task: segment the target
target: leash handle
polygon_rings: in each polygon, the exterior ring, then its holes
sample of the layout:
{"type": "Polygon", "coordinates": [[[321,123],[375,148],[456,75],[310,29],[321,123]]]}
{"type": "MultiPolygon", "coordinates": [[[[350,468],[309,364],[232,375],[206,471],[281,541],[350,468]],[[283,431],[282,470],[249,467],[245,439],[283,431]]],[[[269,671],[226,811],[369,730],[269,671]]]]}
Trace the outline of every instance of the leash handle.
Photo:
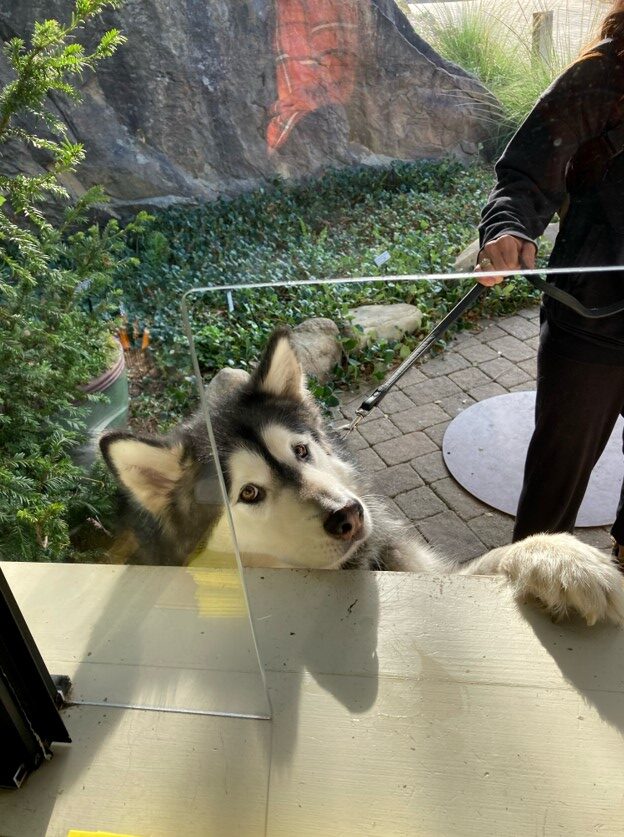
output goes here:
{"type": "Polygon", "coordinates": [[[575,297],[571,294],[552,284],[547,282],[539,276],[535,275],[526,275],[523,277],[532,284],[539,290],[546,295],[556,300],[574,311],[581,316],[590,319],[601,319],[624,312],[624,300],[606,306],[590,308],[585,306],[575,297]]]}

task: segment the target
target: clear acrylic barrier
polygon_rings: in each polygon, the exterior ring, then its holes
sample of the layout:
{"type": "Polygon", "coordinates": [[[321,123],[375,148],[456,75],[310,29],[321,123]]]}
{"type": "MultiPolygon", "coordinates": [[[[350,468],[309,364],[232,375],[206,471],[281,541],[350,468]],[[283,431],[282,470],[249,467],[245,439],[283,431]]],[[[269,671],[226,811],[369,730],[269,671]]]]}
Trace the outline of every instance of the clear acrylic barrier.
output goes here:
{"type": "MultiPolygon", "coordinates": [[[[249,613],[245,589],[231,535],[226,523],[219,529],[219,551],[206,552],[191,534],[196,522],[225,507],[218,483],[203,481],[191,490],[183,439],[178,432],[162,437],[119,429],[107,433],[102,444],[103,459],[127,498],[119,512],[115,537],[92,526],[90,534],[97,542],[85,543],[85,551],[75,555],[82,562],[37,567],[36,581],[23,588],[16,577],[15,595],[50,671],[72,678],[71,700],[80,704],[150,709],[262,719],[270,719],[271,709],[249,613]]],[[[203,461],[206,466],[219,461],[207,441],[203,461]]],[[[107,468],[97,459],[90,474],[94,483],[107,468]]]]}
{"type": "Polygon", "coordinates": [[[14,586],[16,597],[49,669],[54,673],[69,675],[72,681],[71,701],[81,704],[126,707],[256,718],[270,718],[270,707],[252,633],[238,569],[225,560],[220,567],[199,560],[187,568],[128,566],[65,565],[45,568],[40,581],[25,590],[14,586]]]}
{"type": "MultiPolygon", "coordinates": [[[[160,543],[154,559],[130,557],[132,536],[115,543],[103,565],[84,563],[56,567],[54,575],[44,573],[40,584],[19,592],[19,601],[50,670],[71,676],[74,701],[98,705],[129,706],[262,718],[270,718],[271,710],[253,629],[242,572],[242,563],[260,566],[323,566],[322,562],[298,554],[297,532],[290,542],[294,559],[285,561],[269,552],[241,562],[236,537],[249,542],[249,531],[233,532],[232,513],[213,427],[211,402],[206,392],[196,330],[216,315],[228,318],[231,307],[240,305],[245,292],[250,325],[262,315],[262,294],[299,293],[305,288],[331,293],[339,306],[351,299],[350,290],[391,282],[401,289],[421,283],[468,282],[475,274],[445,274],[380,276],[278,283],[256,283],[200,288],[188,292],[183,303],[184,326],[189,339],[192,361],[202,398],[202,409],[193,426],[202,439],[199,469],[187,499],[190,515],[187,525],[210,529],[209,549],[193,547],[189,554],[169,554],[160,543]]],[[[122,446],[130,441],[121,433],[121,454],[109,453],[109,463],[122,475],[126,456],[132,468],[141,465],[142,457],[164,452],[166,468],[178,461],[180,438],[154,443],[138,438],[139,456],[122,446]]],[[[144,462],[145,475],[154,479],[154,469],[163,465],[156,459],[144,462]]],[[[150,502],[140,485],[128,484],[142,502],[150,502]]],[[[249,349],[244,365],[252,369],[259,356],[249,349]]],[[[151,532],[145,532],[144,552],[149,556],[151,532]]],[[[375,382],[363,381],[363,393],[374,388],[375,382]]],[[[354,416],[355,402],[341,421],[354,416]]],[[[602,272],[621,271],[622,267],[608,267],[602,272]]],[[[550,270],[548,275],[567,272],[550,270]]]]}
{"type": "MultiPolygon", "coordinates": [[[[288,406],[267,407],[266,395],[293,397],[288,381],[275,379],[269,386],[258,382],[272,376],[265,349],[271,342],[271,330],[282,324],[268,322],[266,310],[275,310],[275,298],[282,294],[286,310],[292,311],[291,299],[310,291],[334,295],[337,310],[348,304],[362,304],[362,291],[386,283],[396,284],[396,298],[414,293],[425,284],[455,283],[457,301],[473,286],[477,273],[450,273],[446,274],[394,275],[307,281],[242,283],[198,288],[186,293],[183,304],[184,325],[191,349],[194,371],[204,388],[202,349],[214,323],[219,321],[219,333],[229,335],[231,329],[233,345],[237,334],[233,329],[247,328],[254,338],[246,341],[239,357],[240,370],[229,369],[225,384],[217,378],[203,391],[203,408],[211,444],[229,459],[218,468],[222,495],[229,498],[224,514],[229,526],[236,525],[237,561],[242,565],[318,568],[327,569],[342,565],[340,557],[330,560],[324,556],[329,548],[321,526],[316,533],[308,532],[306,520],[320,514],[309,497],[300,497],[292,490],[291,505],[284,513],[292,514],[294,521],[285,522],[271,495],[278,495],[284,487],[276,475],[281,464],[292,469],[296,463],[291,454],[299,443],[292,432],[281,450],[278,435],[297,426],[301,434],[300,444],[306,445],[306,437],[315,435],[310,429],[321,415],[305,409],[306,415],[287,416],[288,406]],[[236,391],[251,380],[251,391],[240,401],[236,391]],[[210,415],[211,411],[216,412],[217,428],[215,434],[210,415]],[[308,544],[315,536],[317,553],[308,544]],[[223,478],[224,471],[230,476],[227,487],[223,478]],[[276,420],[276,409],[282,412],[281,418],[276,420]],[[270,307],[267,303],[269,293],[272,297],[270,307]],[[261,370],[254,373],[259,361],[261,370]]],[[[333,428],[348,426],[363,399],[380,385],[379,376],[360,381],[358,394],[341,399],[341,415],[334,414],[333,428]]],[[[606,273],[622,271],[621,265],[603,268],[543,269],[523,271],[525,276],[553,278],[566,273],[606,273]]],[[[288,362],[282,358],[282,377],[290,375],[295,383],[300,372],[286,369],[288,362]]],[[[517,277],[516,270],[489,274],[517,277]]],[[[306,319],[307,306],[301,304],[301,320],[306,319]]],[[[296,327],[300,322],[290,321],[286,325],[296,327]]],[[[388,368],[385,378],[397,372],[388,368]]],[[[284,484],[294,481],[288,475],[284,484]]],[[[428,339],[427,351],[434,342],[428,339]]]]}

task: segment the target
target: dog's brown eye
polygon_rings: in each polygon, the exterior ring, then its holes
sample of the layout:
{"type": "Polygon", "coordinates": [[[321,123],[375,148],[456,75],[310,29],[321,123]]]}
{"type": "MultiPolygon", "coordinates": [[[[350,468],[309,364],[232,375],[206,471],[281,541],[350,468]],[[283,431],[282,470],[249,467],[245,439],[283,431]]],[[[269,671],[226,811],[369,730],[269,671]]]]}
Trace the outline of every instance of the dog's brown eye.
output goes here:
{"type": "Polygon", "coordinates": [[[264,499],[265,493],[263,489],[253,484],[246,484],[241,490],[239,496],[239,501],[249,504],[257,503],[264,499]]]}
{"type": "Polygon", "coordinates": [[[299,444],[294,446],[293,450],[295,455],[297,459],[302,460],[306,460],[309,456],[309,450],[307,446],[303,444],[299,444]]]}

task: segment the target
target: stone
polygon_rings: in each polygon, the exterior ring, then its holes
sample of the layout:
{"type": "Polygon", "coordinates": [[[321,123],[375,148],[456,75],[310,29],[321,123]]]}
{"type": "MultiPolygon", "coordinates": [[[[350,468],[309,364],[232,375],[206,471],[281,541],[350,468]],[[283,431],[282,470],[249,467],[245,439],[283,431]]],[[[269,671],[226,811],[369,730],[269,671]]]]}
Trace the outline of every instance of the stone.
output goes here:
{"type": "MultiPolygon", "coordinates": [[[[431,484],[431,488],[440,499],[451,509],[463,519],[467,521],[482,514],[488,510],[488,507],[475,498],[458,484],[452,477],[446,477],[431,484]]],[[[482,537],[481,539],[485,544],[486,542],[482,537]]],[[[479,533],[476,534],[480,537],[479,533]]]]}
{"type": "Polygon", "coordinates": [[[427,404],[419,406],[413,406],[409,409],[392,415],[391,420],[401,432],[406,433],[421,430],[434,425],[448,419],[448,414],[436,404],[427,404]]]}
{"type": "Polygon", "coordinates": [[[367,305],[349,309],[348,314],[350,316],[352,325],[356,331],[360,345],[365,346],[377,340],[400,340],[404,335],[413,333],[420,327],[422,320],[422,313],[417,307],[406,303],[397,303],[386,305],[367,305]]]}
{"type": "Polygon", "coordinates": [[[405,390],[409,387],[415,384],[424,382],[427,379],[421,369],[414,366],[407,371],[402,378],[398,381],[396,386],[401,390],[405,390]]]}
{"type": "Polygon", "coordinates": [[[427,428],[423,431],[433,442],[435,446],[440,447],[442,446],[444,435],[450,423],[450,419],[449,421],[439,423],[431,427],[427,428]]]}
{"type": "Polygon", "coordinates": [[[219,401],[222,397],[248,382],[250,378],[249,373],[244,370],[226,367],[217,372],[216,374],[207,385],[205,390],[207,397],[209,406],[219,401]]]}
{"type": "Polygon", "coordinates": [[[517,362],[533,357],[534,353],[534,349],[528,345],[526,341],[522,341],[510,335],[506,335],[505,337],[493,340],[489,344],[490,347],[504,357],[512,361],[517,362]]]}
{"type": "MultiPolygon", "coordinates": [[[[501,374],[495,381],[508,390],[516,386],[525,384],[530,381],[533,382],[536,376],[536,371],[532,374],[529,373],[517,366],[508,372],[501,374]]],[[[536,366],[536,361],[534,360],[532,365],[536,366]]]]}
{"type": "Polygon", "coordinates": [[[454,264],[454,268],[456,272],[472,272],[477,262],[478,255],[480,250],[479,243],[479,239],[477,238],[469,243],[456,258],[454,264]]]}
{"type": "Polygon", "coordinates": [[[442,399],[438,402],[438,406],[449,416],[453,418],[475,403],[474,399],[463,392],[457,395],[452,395],[442,399]]]}
{"type": "MultiPolygon", "coordinates": [[[[301,0],[310,29],[302,56],[289,59],[290,76],[303,79],[290,98],[286,93],[278,27],[288,35],[285,17],[292,4],[284,0],[177,0],[127,0],[117,12],[106,11],[101,20],[89,26],[85,37],[88,47],[105,28],[118,27],[128,40],[117,53],[80,81],[83,103],[73,103],[60,96],[49,103],[51,111],[70,125],[70,139],[85,144],[86,160],[67,184],[75,195],[97,182],[106,188],[119,212],[206,200],[236,194],[281,178],[301,178],[334,167],[386,164],[393,160],[442,159],[452,156],[465,161],[477,158],[480,144],[487,140],[499,118],[496,100],[473,76],[440,57],[415,31],[393,0],[342,0],[331,3],[301,0]],[[335,50],[344,57],[329,70],[322,54],[327,42],[315,36],[319,23],[333,34],[335,50]],[[304,83],[301,68],[308,69],[308,83],[304,83]]],[[[54,17],[66,24],[70,5],[66,0],[22,0],[0,4],[0,38],[29,37],[34,21],[54,17]]],[[[3,157],[2,166],[43,173],[49,161],[44,150],[24,149],[3,157]]],[[[0,87],[12,77],[5,58],[0,56],[0,87]]]]}
{"type": "Polygon", "coordinates": [[[346,445],[349,450],[353,452],[364,450],[369,448],[369,442],[361,436],[358,430],[353,430],[346,438],[346,445]]]}
{"type": "MultiPolygon", "coordinates": [[[[384,415],[389,416],[393,414],[410,408],[414,406],[412,401],[402,392],[396,386],[388,392],[381,403],[380,408],[384,415]]],[[[370,386],[374,387],[374,383],[370,386]]]]}
{"type": "Polygon", "coordinates": [[[374,479],[375,487],[382,497],[387,498],[393,498],[400,494],[410,491],[423,485],[423,480],[409,464],[404,463],[376,472],[374,479]]]}
{"type": "Polygon", "coordinates": [[[508,391],[498,383],[492,382],[492,383],[476,387],[467,393],[476,401],[479,401],[505,394],[508,391]]]}
{"type": "Polygon", "coordinates": [[[337,326],[332,320],[325,318],[312,318],[297,325],[292,332],[292,340],[303,368],[304,372],[307,376],[316,378],[319,382],[324,383],[331,379],[334,367],[341,361],[342,352],[339,340],[339,331],[337,326]]]}
{"type": "Polygon", "coordinates": [[[435,444],[422,432],[414,432],[402,436],[379,443],[374,446],[374,450],[379,457],[389,466],[403,463],[435,450],[435,444]]]}
{"type": "Polygon", "coordinates": [[[498,354],[486,344],[482,344],[476,341],[466,346],[462,345],[458,346],[458,350],[465,359],[471,363],[478,364],[497,358],[498,354]]]}
{"type": "Polygon", "coordinates": [[[444,478],[448,477],[449,473],[440,450],[437,450],[433,452],[420,457],[412,461],[411,465],[418,475],[424,480],[426,485],[444,478]]]}
{"type": "Polygon", "coordinates": [[[537,357],[534,357],[519,363],[518,367],[535,379],[537,376],[537,357]]]}
{"type": "Polygon", "coordinates": [[[611,554],[612,542],[608,528],[578,528],[573,532],[581,541],[603,551],[607,554],[611,554]]]}
{"type": "Polygon", "coordinates": [[[359,429],[361,436],[365,438],[370,445],[374,445],[381,442],[401,436],[401,432],[388,418],[382,417],[381,419],[377,419],[370,421],[361,422],[359,429]]]}
{"type": "Polygon", "coordinates": [[[453,372],[459,371],[468,368],[470,364],[460,353],[447,350],[445,353],[427,360],[422,366],[422,370],[425,375],[430,378],[438,377],[442,375],[448,375],[453,372]]]}
{"type": "Polygon", "coordinates": [[[518,368],[516,364],[496,353],[496,355],[494,359],[483,362],[480,367],[492,380],[498,382],[500,378],[518,368]]]}
{"type": "Polygon", "coordinates": [[[490,511],[468,521],[468,526],[489,550],[503,545],[511,543],[513,534],[514,518],[504,514],[494,511],[490,511]]]}
{"type": "Polygon", "coordinates": [[[507,333],[497,325],[496,325],[483,319],[479,324],[483,330],[475,333],[475,336],[479,342],[490,344],[492,340],[508,337],[507,333]]]}
{"type": "Polygon", "coordinates": [[[417,383],[410,386],[404,390],[405,394],[417,405],[421,405],[438,401],[449,396],[461,394],[462,392],[461,388],[446,376],[436,378],[427,379],[421,383],[417,383]]]}
{"type": "Polygon", "coordinates": [[[478,386],[485,385],[491,382],[490,377],[479,368],[475,367],[471,367],[460,372],[453,373],[448,377],[466,392],[478,386]]]}
{"type": "Polygon", "coordinates": [[[399,507],[409,519],[415,522],[424,520],[433,516],[447,511],[448,509],[445,503],[427,486],[423,486],[399,495],[394,498],[399,507]]]}
{"type": "Polygon", "coordinates": [[[461,563],[481,555],[486,551],[481,541],[469,527],[453,511],[445,511],[434,516],[418,522],[417,527],[421,534],[433,549],[446,556],[461,563]]]}
{"type": "Polygon", "coordinates": [[[356,458],[363,472],[374,472],[386,469],[386,464],[382,458],[371,448],[367,447],[367,448],[360,450],[355,453],[356,458]]]}
{"type": "Polygon", "coordinates": [[[508,333],[520,340],[526,340],[538,336],[539,330],[538,324],[521,316],[517,315],[512,317],[502,318],[499,322],[500,327],[508,333]]]}
{"type": "Polygon", "coordinates": [[[540,311],[539,303],[535,303],[531,306],[526,308],[521,309],[518,314],[529,320],[535,320],[539,319],[540,311]]]}

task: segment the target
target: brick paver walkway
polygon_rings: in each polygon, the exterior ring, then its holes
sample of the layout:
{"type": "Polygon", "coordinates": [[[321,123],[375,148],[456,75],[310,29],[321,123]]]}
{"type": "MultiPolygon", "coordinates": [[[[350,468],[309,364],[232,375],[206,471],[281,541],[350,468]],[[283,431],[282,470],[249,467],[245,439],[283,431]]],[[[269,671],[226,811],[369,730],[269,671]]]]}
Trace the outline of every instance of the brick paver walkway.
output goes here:
{"type": "MultiPolygon", "coordinates": [[[[475,402],[504,393],[535,388],[538,335],[538,307],[530,307],[511,317],[482,321],[478,329],[460,333],[443,353],[410,370],[397,386],[349,438],[349,443],[364,467],[373,472],[376,487],[398,514],[409,521],[426,540],[449,556],[467,559],[510,541],[514,518],[490,508],[467,493],[450,475],[444,463],[441,451],[442,437],[452,418],[475,402]]],[[[580,538],[600,548],[610,549],[608,529],[577,529],[580,538]]],[[[359,391],[344,398],[341,408],[345,418],[351,418],[362,397],[359,391]]]]}

